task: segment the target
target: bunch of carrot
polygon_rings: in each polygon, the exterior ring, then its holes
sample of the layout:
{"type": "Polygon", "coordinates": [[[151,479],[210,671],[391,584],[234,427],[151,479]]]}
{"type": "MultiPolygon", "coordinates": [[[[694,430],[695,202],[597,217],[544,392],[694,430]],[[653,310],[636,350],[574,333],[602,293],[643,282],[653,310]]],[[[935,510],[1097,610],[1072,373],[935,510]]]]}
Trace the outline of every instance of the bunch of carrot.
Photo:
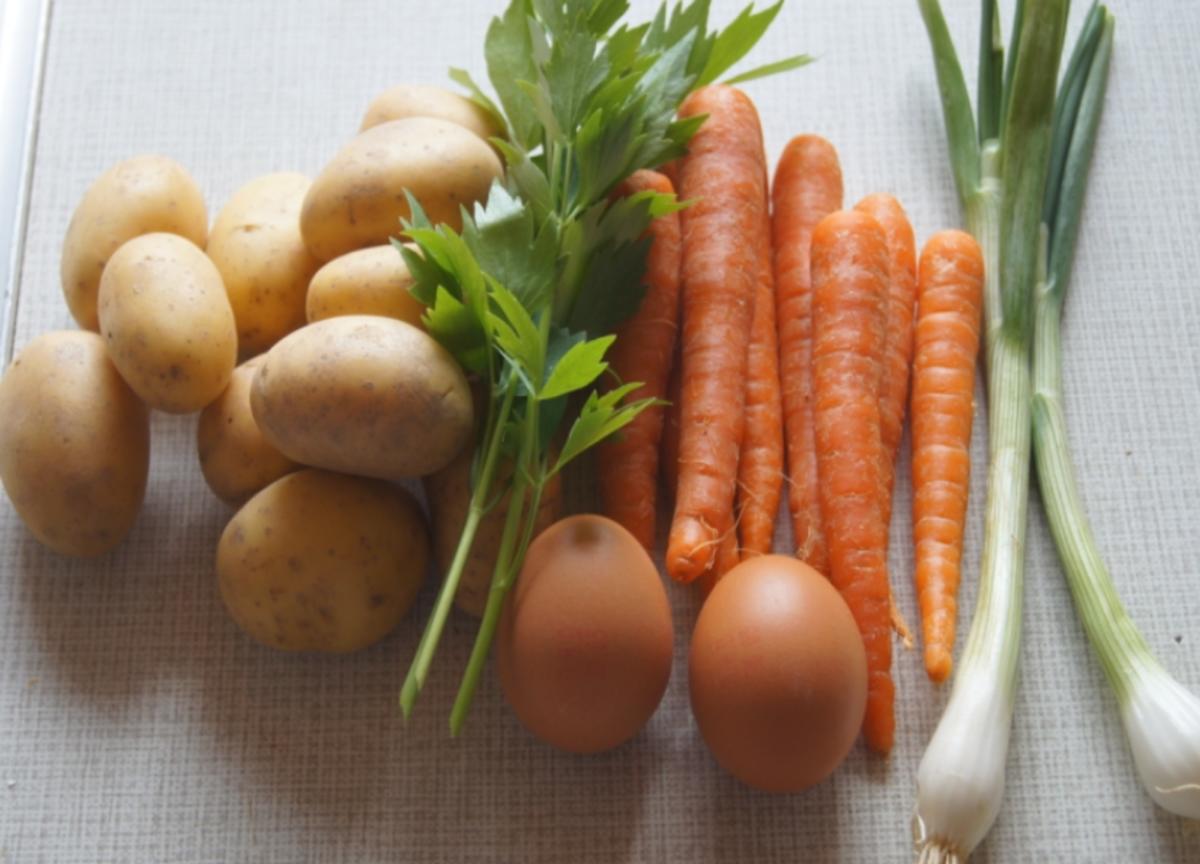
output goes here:
{"type": "MultiPolygon", "coordinates": [[[[802,135],[787,143],[771,185],[758,116],[750,99],[732,87],[716,85],[697,90],[681,105],[680,116],[708,115],[675,169],[679,196],[692,205],[655,222],[644,305],[618,336],[612,365],[619,379],[647,382],[641,395],[660,397],[670,406],[644,412],[625,436],[600,450],[601,494],[605,509],[652,549],[655,537],[656,482],[660,471],[675,498],[664,563],[673,579],[710,586],[742,558],[771,551],[785,476],[797,556],[828,576],[848,602],[868,650],[869,692],[863,737],[878,752],[890,751],[894,728],[891,631],[900,620],[891,601],[887,551],[894,473],[912,376],[912,426],[916,574],[929,676],[940,682],[949,672],[969,467],[968,456],[981,300],[982,258],[972,238],[961,232],[942,232],[929,239],[918,266],[913,230],[898,200],[873,194],[844,212],[842,174],[835,149],[820,136],[802,135]]],[[[646,172],[631,188],[673,189],[671,179],[646,172]]]]}

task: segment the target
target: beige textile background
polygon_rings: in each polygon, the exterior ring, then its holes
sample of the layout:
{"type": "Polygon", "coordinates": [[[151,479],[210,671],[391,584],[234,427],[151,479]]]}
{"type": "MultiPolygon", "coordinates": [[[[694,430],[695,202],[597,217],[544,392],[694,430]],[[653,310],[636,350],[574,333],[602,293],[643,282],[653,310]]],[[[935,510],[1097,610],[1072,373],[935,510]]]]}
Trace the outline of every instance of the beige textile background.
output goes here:
{"type": "MultiPolygon", "coordinates": [[[[891,862],[908,860],[914,771],[946,697],[924,679],[918,653],[897,653],[898,738],[890,761],[869,758],[858,745],[836,777],[808,794],[772,798],[741,787],[713,765],[686,705],[686,637],[697,608],[689,591],[671,588],[677,631],[676,664],[667,697],[648,728],[630,745],[594,759],[561,755],[532,740],[513,719],[489,675],[461,740],[448,739],[445,722],[473,630],[456,615],[414,721],[403,725],[394,699],[433,595],[430,589],[397,633],[367,652],[344,658],[298,657],[260,649],[235,630],[218,603],[211,569],[216,540],[230,513],[204,487],[193,452],[194,419],[156,416],[147,504],[129,541],[99,562],[69,563],[36,546],[4,500],[0,505],[0,862],[683,862],[891,862]]],[[[14,345],[71,323],[57,288],[60,245],[71,210],[92,178],[117,159],[148,150],[170,154],[192,169],[215,211],[242,182],[274,169],[315,172],[354,131],[369,97],[394,81],[442,81],[449,64],[481,71],[482,31],[501,2],[219,0],[57,0],[52,23],[14,345]]],[[[1118,45],[1065,325],[1067,407],[1085,500],[1123,597],[1157,654],[1189,686],[1200,689],[1200,601],[1196,587],[1200,502],[1197,228],[1200,224],[1200,100],[1195,59],[1200,13],[1189,0],[1116,1],[1118,45]]],[[[977,862],[1200,862],[1200,828],[1155,810],[1136,782],[1114,704],[1078,625],[1035,497],[1032,505],[1021,679],[1003,811],[977,862]]],[[[849,202],[880,188],[903,198],[920,238],[958,221],[928,49],[912,0],[790,0],[757,56],[761,60],[805,50],[821,56],[811,68],[748,87],[760,108],[772,161],[792,133],[820,131],[840,147],[849,202]]],[[[913,620],[907,482],[900,481],[893,528],[892,567],[898,603],[913,620]]],[[[974,602],[983,486],[976,472],[962,606],[964,631],[974,602]]],[[[977,3],[948,0],[950,23],[973,69],[977,3]]],[[[976,465],[983,465],[984,427],[976,423],[976,465]]],[[[728,21],[737,4],[716,1],[717,18],[728,21]]]]}

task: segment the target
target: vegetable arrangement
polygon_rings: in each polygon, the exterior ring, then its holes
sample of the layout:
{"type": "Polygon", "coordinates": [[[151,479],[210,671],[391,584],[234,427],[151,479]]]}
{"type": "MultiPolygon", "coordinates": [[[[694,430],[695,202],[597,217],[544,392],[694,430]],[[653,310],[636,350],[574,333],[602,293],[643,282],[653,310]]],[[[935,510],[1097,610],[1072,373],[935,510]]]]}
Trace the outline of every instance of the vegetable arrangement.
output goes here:
{"type": "Polygon", "coordinates": [[[449,723],[459,734],[494,640],[503,694],[530,732],[567,752],[595,753],[627,742],[653,715],[669,680],[674,633],[667,594],[655,566],[660,483],[666,493],[665,572],[707,596],[691,637],[689,692],[700,733],[717,762],[749,786],[795,792],[829,777],[858,738],[885,756],[895,741],[892,633],[908,633],[893,599],[887,557],[895,468],[906,412],[911,410],[913,519],[924,666],[934,683],[950,677],[967,498],[975,365],[982,338],[990,409],[987,520],[978,605],[945,712],[916,775],[919,861],[963,861],[984,838],[1000,807],[1016,680],[1030,455],[1076,607],[1117,697],[1142,783],[1163,808],[1200,819],[1200,701],[1166,673],[1123,610],[1082,510],[1066,440],[1058,328],[1111,53],[1113,16],[1093,6],[1060,86],[1055,86],[1066,26],[1067,0],[1020,1],[1006,63],[995,2],[984,0],[976,115],[937,0],[918,0],[932,42],[956,181],[970,232],[938,231],[921,250],[900,201],[877,193],[844,210],[843,174],[834,145],[813,134],[791,139],[771,177],[757,108],[733,83],[802,66],[798,56],[716,83],[753,48],[782,6],[745,10],[725,29],[710,32],[708,0],[664,7],[651,22],[625,25],[623,0],[569,3],[515,0],[490,24],[484,49],[494,100],[458,69],[469,99],[426,86],[395,86],[371,102],[358,133],[316,178],[272,173],[240,188],[209,228],[204,202],[186,170],[161,156],[135,157],[103,174],[83,197],[65,237],[63,295],[82,332],[46,334],[26,347],[0,384],[0,479],[35,537],[64,555],[102,555],[129,533],[141,504],[149,468],[149,409],[198,414],[197,453],[206,482],[235,512],[217,544],[217,586],[232,619],[254,640],[284,650],[352,652],[384,638],[411,608],[432,558],[444,579],[399,697],[405,717],[414,710],[454,604],[481,620],[449,723]],[[561,517],[565,469],[594,447],[601,514],[561,517]],[[785,482],[795,554],[771,554],[785,482]],[[395,482],[422,478],[428,514],[395,482]]]}
{"type": "MultiPolygon", "coordinates": [[[[414,277],[413,293],[427,306],[426,327],[466,369],[480,377],[489,395],[472,471],[472,497],[457,550],[401,692],[401,708],[409,715],[428,675],[456,588],[484,512],[496,494],[509,496],[506,520],[482,623],[450,720],[452,732],[460,731],[497,627],[504,597],[520,572],[545,484],[583,452],[629,424],[652,399],[621,403],[641,382],[627,382],[601,396],[592,390],[572,421],[567,415],[571,394],[586,393],[608,368],[603,358],[615,338],[608,333],[636,308],[646,249],[642,237],[651,219],[676,207],[671,197],[652,190],[610,202],[610,192],[635,170],[657,166],[682,154],[702,117],[674,117],[681,100],[694,86],[715,80],[748,52],[780,9],[780,3],[758,14],[747,8],[726,31],[708,32],[708,2],[684,4],[644,25],[617,27],[626,4],[604,0],[583,4],[529,4],[516,0],[489,27],[484,50],[497,105],[461,71],[454,75],[505,130],[506,140],[494,139],[508,167],[505,185],[494,185],[485,205],[461,213],[462,233],[453,224],[435,226],[414,198],[405,231],[420,251],[400,248],[414,277]],[[515,466],[507,483],[496,487],[496,466],[505,457],[515,466]],[[562,427],[567,430],[560,447],[553,446],[562,427]]],[[[800,56],[745,73],[741,80],[801,65],[800,56]]]]}

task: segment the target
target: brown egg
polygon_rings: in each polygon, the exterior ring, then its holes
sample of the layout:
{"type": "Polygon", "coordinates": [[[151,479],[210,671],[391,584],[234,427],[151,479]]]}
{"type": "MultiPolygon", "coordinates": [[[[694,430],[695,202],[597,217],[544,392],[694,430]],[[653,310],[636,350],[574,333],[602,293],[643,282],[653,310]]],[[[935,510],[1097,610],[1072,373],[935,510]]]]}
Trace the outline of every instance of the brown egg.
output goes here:
{"type": "Polygon", "coordinates": [[[752,558],[733,568],[714,588],[701,610],[693,633],[689,661],[689,684],[692,707],[703,738],[718,763],[744,783],[770,792],[800,791],[828,777],[847,755],[860,729],[866,705],[867,677],[865,650],[852,614],[835,588],[815,570],[794,558],[771,555],[752,558]]]}
{"type": "Polygon", "coordinates": [[[578,514],[559,521],[540,534],[530,546],[520,577],[508,600],[498,635],[498,669],[504,693],[521,723],[538,738],[563,750],[586,754],[614,748],[632,737],[643,727],[659,704],[668,682],[672,660],[673,630],[666,592],[650,557],[628,531],[608,518],[578,514]]]}

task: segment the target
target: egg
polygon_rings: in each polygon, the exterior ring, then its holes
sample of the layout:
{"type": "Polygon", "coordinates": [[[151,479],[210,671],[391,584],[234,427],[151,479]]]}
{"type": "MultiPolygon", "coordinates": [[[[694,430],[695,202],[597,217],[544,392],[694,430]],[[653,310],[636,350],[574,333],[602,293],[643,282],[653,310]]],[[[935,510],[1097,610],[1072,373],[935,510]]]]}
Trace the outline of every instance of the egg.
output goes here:
{"type": "Polygon", "coordinates": [[[661,578],[646,551],[627,530],[612,520],[594,515],[572,515],[553,524],[533,540],[500,622],[497,650],[498,671],[504,695],[520,722],[535,736],[560,749],[585,755],[611,749],[632,738],[649,720],[665,692],[672,664],[673,630],[668,601],[661,578]]]}
{"type": "Polygon", "coordinates": [[[715,586],[701,609],[692,637],[689,658],[689,687],[691,704],[701,735],[717,762],[744,783],[769,792],[789,792],[803,790],[827,778],[846,757],[861,727],[867,699],[867,669],[864,645],[851,612],[836,589],[820,573],[797,559],[776,554],[751,558],[730,570],[715,586]]]}

